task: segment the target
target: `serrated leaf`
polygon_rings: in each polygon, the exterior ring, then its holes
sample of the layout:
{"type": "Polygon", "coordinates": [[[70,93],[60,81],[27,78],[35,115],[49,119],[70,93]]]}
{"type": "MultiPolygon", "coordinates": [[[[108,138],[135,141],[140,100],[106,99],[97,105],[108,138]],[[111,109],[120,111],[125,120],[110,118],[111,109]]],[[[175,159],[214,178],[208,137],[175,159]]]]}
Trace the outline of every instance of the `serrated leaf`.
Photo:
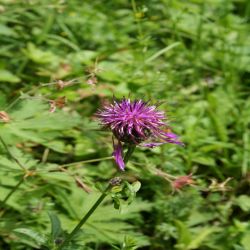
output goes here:
{"type": "Polygon", "coordinates": [[[37,115],[41,115],[41,113],[45,111],[47,106],[46,105],[45,103],[40,100],[32,100],[26,99],[28,100],[23,100],[19,103],[18,103],[17,107],[10,112],[11,118],[15,121],[19,121],[34,117],[37,115]]]}

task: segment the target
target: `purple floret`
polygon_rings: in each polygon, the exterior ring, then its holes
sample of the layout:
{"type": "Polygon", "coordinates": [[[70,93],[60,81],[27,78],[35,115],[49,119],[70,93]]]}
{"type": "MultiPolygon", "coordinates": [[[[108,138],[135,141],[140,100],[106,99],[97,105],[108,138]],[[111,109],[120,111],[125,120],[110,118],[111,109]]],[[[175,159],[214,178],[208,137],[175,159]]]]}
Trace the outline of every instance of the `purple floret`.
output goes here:
{"type": "Polygon", "coordinates": [[[122,145],[120,141],[119,140],[117,145],[114,144],[113,147],[114,145],[114,150],[113,155],[115,159],[115,161],[119,167],[120,169],[120,170],[124,171],[125,167],[125,163],[124,163],[122,155],[123,155],[122,149],[122,145]]]}
{"type": "Polygon", "coordinates": [[[118,144],[114,148],[114,154],[115,160],[119,167],[123,170],[125,166],[122,157],[122,146],[121,142],[128,144],[139,145],[152,148],[163,144],[168,143],[178,144],[182,145],[177,136],[171,132],[167,132],[164,129],[169,126],[164,122],[166,118],[163,111],[157,110],[157,107],[141,100],[137,100],[133,101],[124,98],[120,101],[115,101],[111,104],[104,106],[97,114],[98,120],[99,118],[101,124],[106,128],[111,130],[118,141],[118,144]],[[153,141],[142,144],[140,143],[147,141],[152,140],[153,141]]]}

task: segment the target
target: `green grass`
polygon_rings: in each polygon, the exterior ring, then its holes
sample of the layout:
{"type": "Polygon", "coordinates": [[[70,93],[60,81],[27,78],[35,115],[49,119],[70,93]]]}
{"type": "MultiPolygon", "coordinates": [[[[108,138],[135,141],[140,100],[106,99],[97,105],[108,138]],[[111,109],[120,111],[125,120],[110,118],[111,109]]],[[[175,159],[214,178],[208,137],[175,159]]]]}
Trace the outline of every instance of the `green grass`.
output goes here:
{"type": "Polygon", "coordinates": [[[0,111],[6,111],[11,119],[9,123],[0,122],[0,135],[3,142],[0,147],[0,198],[1,202],[0,223],[0,250],[55,249],[81,218],[117,169],[110,158],[112,151],[112,138],[109,132],[101,131],[93,116],[97,109],[108,99],[125,97],[140,98],[154,102],[162,102],[161,109],[167,111],[173,131],[179,135],[186,146],[165,145],[151,150],[137,148],[123,176],[131,184],[138,180],[143,184],[135,198],[127,189],[106,200],[74,240],[68,249],[110,249],[187,250],[191,249],[208,250],[250,250],[250,236],[249,212],[250,118],[250,34],[250,2],[245,0],[203,0],[183,1],[178,0],[126,1],[55,1],[18,1],[2,0],[0,4],[0,111]],[[156,168],[176,177],[193,173],[196,184],[173,194],[171,186],[163,177],[156,173],[156,168]],[[64,96],[68,99],[64,109],[57,108],[54,113],[49,113],[50,101],[64,96]],[[98,81],[95,87],[88,85],[89,67],[98,67],[97,77],[98,81]],[[74,84],[60,90],[55,87],[57,80],[70,81],[75,78],[74,84]],[[113,204],[119,202],[120,210],[115,210],[113,204]],[[233,178],[223,186],[228,177],[233,178]],[[43,86],[44,82],[53,84],[43,86]]]}

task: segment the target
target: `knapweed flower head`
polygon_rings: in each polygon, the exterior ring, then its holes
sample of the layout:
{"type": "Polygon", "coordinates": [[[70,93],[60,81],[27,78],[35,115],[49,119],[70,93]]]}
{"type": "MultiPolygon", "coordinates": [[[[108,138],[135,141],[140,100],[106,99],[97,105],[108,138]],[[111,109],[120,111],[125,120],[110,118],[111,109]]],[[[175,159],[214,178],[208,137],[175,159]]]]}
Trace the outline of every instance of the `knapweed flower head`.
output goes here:
{"type": "Polygon", "coordinates": [[[183,144],[178,139],[177,135],[171,132],[166,122],[166,117],[163,111],[159,111],[155,105],[150,105],[149,102],[145,102],[141,100],[136,100],[132,101],[124,98],[119,101],[113,101],[113,103],[106,105],[100,110],[97,113],[97,117],[103,127],[109,129],[118,140],[118,144],[114,144],[114,154],[115,160],[121,170],[124,170],[125,166],[122,155],[122,142],[129,145],[138,145],[152,148],[166,143],[183,144]]]}

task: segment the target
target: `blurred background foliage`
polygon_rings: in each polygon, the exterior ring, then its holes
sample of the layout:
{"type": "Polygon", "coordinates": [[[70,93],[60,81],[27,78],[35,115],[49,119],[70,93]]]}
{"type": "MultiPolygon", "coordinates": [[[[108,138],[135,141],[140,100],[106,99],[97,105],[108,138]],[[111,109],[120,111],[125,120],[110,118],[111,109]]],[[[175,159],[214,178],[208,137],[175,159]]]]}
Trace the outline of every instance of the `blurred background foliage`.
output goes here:
{"type": "Polygon", "coordinates": [[[141,182],[142,186],[132,203],[124,199],[118,212],[108,198],[83,228],[68,249],[126,249],[229,250],[250,250],[250,199],[249,195],[250,177],[249,169],[250,159],[250,25],[250,2],[246,0],[192,0],[188,1],[174,0],[89,1],[69,0],[0,0],[0,102],[1,112],[0,135],[0,198],[1,202],[0,223],[0,248],[5,250],[54,249],[72,229],[98,195],[100,186],[104,186],[116,170],[111,158],[112,148],[111,133],[101,131],[93,115],[99,107],[114,97],[129,96],[162,103],[161,109],[167,111],[173,131],[180,135],[185,147],[166,145],[151,150],[138,148],[129,163],[123,176],[129,183],[141,182]],[[180,176],[192,173],[195,184],[173,193],[170,185],[160,172],[180,176]],[[67,84],[60,87],[58,79],[67,84]]]}

